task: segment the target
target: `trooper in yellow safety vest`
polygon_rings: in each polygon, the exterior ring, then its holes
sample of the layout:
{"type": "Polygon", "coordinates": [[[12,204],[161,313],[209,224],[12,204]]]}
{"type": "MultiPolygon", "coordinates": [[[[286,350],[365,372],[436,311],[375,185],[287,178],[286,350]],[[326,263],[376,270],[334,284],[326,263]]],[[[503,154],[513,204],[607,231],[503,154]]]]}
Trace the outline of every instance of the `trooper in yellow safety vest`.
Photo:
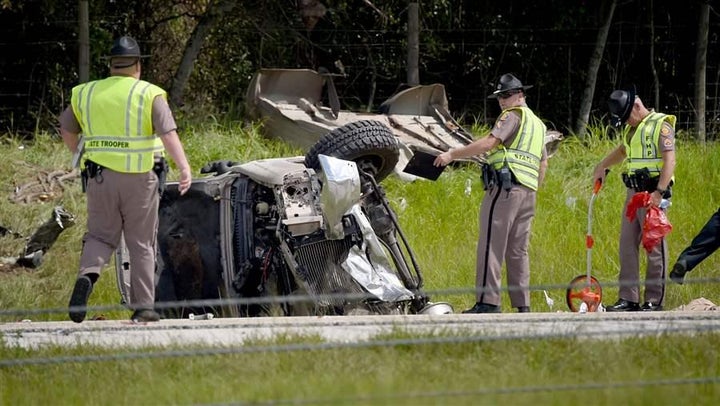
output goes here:
{"type": "Polygon", "coordinates": [[[72,89],[71,103],[60,116],[60,132],[66,145],[76,156],[82,171],[83,184],[87,194],[87,231],[84,237],[78,275],[69,303],[69,318],[77,323],[82,322],[86,316],[86,307],[94,284],[124,235],[131,262],[130,291],[130,306],[134,311],[130,319],[137,322],[159,321],[160,316],[154,309],[155,293],[155,249],[158,221],[159,190],[165,150],[171,156],[180,172],[178,190],[183,195],[192,183],[191,169],[176,130],[177,126],[167,102],[166,92],[159,87],[140,79],[142,54],[136,41],[132,37],[124,36],[115,41],[108,57],[110,76],[104,79],[81,84],[72,89]]]}
{"type": "Polygon", "coordinates": [[[542,182],[547,166],[547,155],[544,144],[546,126],[526,104],[525,90],[533,86],[524,86],[518,78],[509,73],[501,76],[495,91],[487,97],[497,99],[502,112],[487,135],[466,146],[439,154],[434,163],[437,166],[444,166],[456,159],[488,154],[483,170],[483,179],[486,191],[480,209],[480,230],[477,248],[476,271],[476,304],[462,313],[501,313],[500,299],[501,270],[504,261],[507,268],[507,278],[511,306],[521,312],[530,312],[529,284],[530,274],[528,251],[531,223],[535,213],[536,191],[542,182]]]}
{"type": "Polygon", "coordinates": [[[608,103],[612,125],[621,129],[622,143],[601,160],[594,170],[593,182],[598,179],[603,182],[610,166],[625,162],[626,168],[623,174],[623,180],[627,188],[625,204],[622,219],[619,252],[620,259],[619,288],[619,300],[605,309],[608,311],[654,311],[663,309],[668,265],[668,253],[667,244],[664,238],[648,253],[644,297],[644,302],[640,305],[640,296],[639,253],[646,210],[645,208],[638,210],[635,220],[631,223],[624,214],[633,195],[638,192],[651,192],[651,204],[666,210],[666,205],[661,204],[664,199],[669,201],[674,180],[675,156],[675,116],[660,113],[648,109],[637,95],[634,88],[616,90],[611,93],[608,103]]]}

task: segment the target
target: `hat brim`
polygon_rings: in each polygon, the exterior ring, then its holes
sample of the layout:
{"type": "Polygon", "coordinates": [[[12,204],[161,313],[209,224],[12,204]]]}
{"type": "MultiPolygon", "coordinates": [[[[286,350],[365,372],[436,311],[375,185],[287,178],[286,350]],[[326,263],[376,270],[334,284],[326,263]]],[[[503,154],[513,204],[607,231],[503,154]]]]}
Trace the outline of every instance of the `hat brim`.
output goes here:
{"type": "Polygon", "coordinates": [[[516,88],[497,90],[487,97],[489,99],[495,99],[497,98],[499,94],[515,90],[520,90],[525,91],[525,90],[533,87],[535,85],[524,85],[524,86],[516,88]]]}
{"type": "Polygon", "coordinates": [[[109,60],[113,58],[138,58],[143,59],[152,57],[149,55],[107,55],[105,56],[101,56],[100,59],[105,60],[109,60]]]}

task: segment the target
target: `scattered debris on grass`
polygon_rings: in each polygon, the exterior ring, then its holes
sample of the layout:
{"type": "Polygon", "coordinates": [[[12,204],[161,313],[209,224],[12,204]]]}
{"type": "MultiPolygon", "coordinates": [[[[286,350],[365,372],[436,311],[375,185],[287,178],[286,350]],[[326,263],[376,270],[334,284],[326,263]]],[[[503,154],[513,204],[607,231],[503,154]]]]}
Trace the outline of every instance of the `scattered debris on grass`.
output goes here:
{"type": "Polygon", "coordinates": [[[46,202],[59,197],[67,187],[67,183],[74,184],[75,180],[79,178],[79,172],[76,168],[70,171],[64,170],[54,170],[52,171],[38,170],[33,180],[21,185],[16,186],[12,195],[10,196],[10,200],[15,203],[23,203],[25,204],[37,202],[46,202]]]}
{"type": "MultiPolygon", "coordinates": [[[[34,269],[41,265],[43,258],[46,253],[52,246],[63,231],[75,224],[75,216],[71,213],[67,211],[61,206],[56,206],[53,210],[49,219],[38,228],[28,240],[26,244],[23,252],[18,258],[6,257],[0,258],[0,271],[5,272],[12,270],[15,267],[21,267],[34,269]]],[[[19,234],[13,233],[18,238],[23,238],[19,234]]],[[[2,229],[8,230],[3,227],[2,229]]]]}

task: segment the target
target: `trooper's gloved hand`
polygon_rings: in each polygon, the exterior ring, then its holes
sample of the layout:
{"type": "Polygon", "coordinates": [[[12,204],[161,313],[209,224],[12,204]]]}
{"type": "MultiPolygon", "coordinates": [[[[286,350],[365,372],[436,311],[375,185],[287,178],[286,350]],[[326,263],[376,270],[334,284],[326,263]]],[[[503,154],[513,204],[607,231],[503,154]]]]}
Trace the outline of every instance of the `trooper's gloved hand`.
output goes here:
{"type": "Polygon", "coordinates": [[[205,174],[214,172],[217,175],[225,173],[229,171],[231,167],[239,163],[234,161],[228,160],[219,160],[217,161],[213,161],[208,163],[200,169],[200,173],[205,174]]]}

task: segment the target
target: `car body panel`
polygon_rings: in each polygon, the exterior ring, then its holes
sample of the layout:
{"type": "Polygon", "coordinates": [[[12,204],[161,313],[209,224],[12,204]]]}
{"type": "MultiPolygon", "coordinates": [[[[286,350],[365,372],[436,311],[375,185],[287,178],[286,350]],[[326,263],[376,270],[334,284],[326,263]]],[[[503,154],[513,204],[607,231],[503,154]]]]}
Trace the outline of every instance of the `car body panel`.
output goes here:
{"type": "MultiPolygon", "coordinates": [[[[363,120],[372,120],[381,122],[389,127],[401,145],[401,152],[396,171],[399,175],[415,151],[422,150],[436,155],[443,152],[470,144],[475,138],[450,115],[445,87],[441,84],[419,85],[402,90],[380,105],[380,113],[360,112],[340,109],[332,75],[319,73],[309,69],[260,69],[253,77],[246,93],[246,106],[251,117],[262,120],[264,133],[270,137],[280,139],[294,146],[307,150],[329,131],[348,123],[363,120]],[[323,105],[323,89],[327,89],[330,107],[323,105]]],[[[547,130],[545,141],[549,157],[554,154],[562,137],[559,131],[547,130]]],[[[484,162],[484,157],[472,157],[464,161],[484,162]]]]}

